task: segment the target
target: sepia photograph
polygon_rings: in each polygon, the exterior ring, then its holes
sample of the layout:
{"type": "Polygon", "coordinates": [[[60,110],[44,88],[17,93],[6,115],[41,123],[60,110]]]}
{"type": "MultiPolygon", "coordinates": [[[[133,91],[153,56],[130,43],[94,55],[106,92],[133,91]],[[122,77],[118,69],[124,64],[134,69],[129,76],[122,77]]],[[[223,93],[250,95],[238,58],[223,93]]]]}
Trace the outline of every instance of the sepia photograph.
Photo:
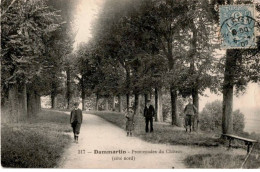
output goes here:
{"type": "Polygon", "coordinates": [[[260,0],[1,0],[1,67],[1,168],[5,170],[26,168],[35,169],[260,169],[260,0]]]}

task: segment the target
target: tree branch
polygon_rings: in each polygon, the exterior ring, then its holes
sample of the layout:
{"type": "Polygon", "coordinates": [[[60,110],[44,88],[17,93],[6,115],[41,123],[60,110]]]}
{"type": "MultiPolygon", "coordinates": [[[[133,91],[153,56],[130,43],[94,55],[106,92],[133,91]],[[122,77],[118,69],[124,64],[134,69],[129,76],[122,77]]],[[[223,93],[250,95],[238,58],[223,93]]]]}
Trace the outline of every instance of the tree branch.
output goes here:
{"type": "Polygon", "coordinates": [[[13,4],[16,0],[13,0],[9,6],[7,8],[1,15],[2,18],[4,15],[13,4]]]}

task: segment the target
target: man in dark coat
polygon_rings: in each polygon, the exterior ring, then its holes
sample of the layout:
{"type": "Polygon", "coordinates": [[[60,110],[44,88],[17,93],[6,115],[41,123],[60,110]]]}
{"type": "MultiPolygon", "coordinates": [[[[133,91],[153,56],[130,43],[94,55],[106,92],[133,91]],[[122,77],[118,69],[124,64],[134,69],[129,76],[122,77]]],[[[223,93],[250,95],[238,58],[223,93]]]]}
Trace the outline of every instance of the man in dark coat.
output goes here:
{"type": "Polygon", "coordinates": [[[148,106],[150,107],[145,106],[144,110],[144,114],[146,125],[145,129],[147,133],[148,131],[149,133],[149,122],[150,124],[150,132],[153,132],[153,119],[155,115],[155,111],[153,106],[149,100],[148,102],[148,106]]]}
{"type": "Polygon", "coordinates": [[[74,140],[77,144],[78,143],[78,139],[80,131],[81,124],[83,119],[82,112],[78,107],[79,105],[80,104],[76,102],[75,104],[74,102],[74,109],[71,111],[70,122],[73,129],[74,136],[74,140]]]}

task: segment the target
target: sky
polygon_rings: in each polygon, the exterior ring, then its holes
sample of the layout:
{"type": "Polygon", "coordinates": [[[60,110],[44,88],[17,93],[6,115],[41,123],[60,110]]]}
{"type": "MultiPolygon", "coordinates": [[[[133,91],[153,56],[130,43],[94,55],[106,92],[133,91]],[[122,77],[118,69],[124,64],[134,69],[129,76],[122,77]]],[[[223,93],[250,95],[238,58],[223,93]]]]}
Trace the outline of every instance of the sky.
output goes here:
{"type": "MultiPolygon", "coordinates": [[[[255,83],[249,83],[247,87],[246,91],[243,95],[235,96],[234,94],[233,101],[233,111],[238,109],[244,114],[245,118],[245,128],[244,130],[248,132],[255,132],[260,133],[260,126],[259,128],[260,120],[260,85],[255,83]]],[[[205,97],[201,96],[199,98],[200,108],[199,106],[200,111],[204,108],[206,104],[211,102],[215,100],[223,100],[223,96],[222,94],[218,95],[210,93],[211,92],[207,89],[204,93],[209,97],[205,97]]]]}
{"type": "Polygon", "coordinates": [[[74,28],[77,33],[75,40],[74,48],[76,49],[77,45],[78,45],[83,42],[88,42],[91,37],[91,26],[93,22],[97,17],[99,11],[102,7],[105,0],[80,0],[76,10],[75,19],[76,17],[75,26],[76,24],[75,28],[74,28]]]}
{"type": "MultiPolygon", "coordinates": [[[[233,110],[239,109],[242,111],[246,111],[249,109],[260,109],[260,85],[255,83],[249,83],[248,85],[245,93],[238,96],[234,95],[233,103],[234,105],[233,110]]],[[[200,111],[202,110],[206,103],[209,103],[215,100],[222,100],[222,94],[218,95],[211,93],[210,93],[209,89],[207,89],[204,94],[208,95],[206,96],[200,96],[200,111]]]]}
{"type": "MultiPolygon", "coordinates": [[[[91,25],[95,20],[97,17],[98,13],[103,6],[105,0],[81,0],[79,4],[78,5],[76,12],[76,27],[74,28],[77,32],[76,40],[75,41],[74,48],[75,48],[82,42],[88,42],[91,37],[91,25]]],[[[257,119],[256,118],[260,120],[260,87],[258,84],[254,84],[250,83],[247,88],[245,94],[238,96],[239,97],[234,96],[233,105],[234,103],[234,110],[239,109],[245,114],[246,118],[251,119],[257,119]]],[[[200,111],[203,109],[206,103],[209,103],[215,100],[222,100],[222,94],[218,95],[210,93],[210,91],[206,89],[205,94],[208,96],[200,96],[200,111]]]]}

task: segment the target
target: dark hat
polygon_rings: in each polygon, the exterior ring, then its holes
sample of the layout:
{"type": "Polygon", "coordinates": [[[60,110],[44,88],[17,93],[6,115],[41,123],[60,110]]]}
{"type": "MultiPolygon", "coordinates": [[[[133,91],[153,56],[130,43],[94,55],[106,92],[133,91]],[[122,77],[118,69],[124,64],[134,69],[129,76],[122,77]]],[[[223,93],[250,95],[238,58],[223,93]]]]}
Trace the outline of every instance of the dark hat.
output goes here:
{"type": "Polygon", "coordinates": [[[75,101],[74,106],[78,106],[79,104],[80,103],[76,102],[75,101]]]}

